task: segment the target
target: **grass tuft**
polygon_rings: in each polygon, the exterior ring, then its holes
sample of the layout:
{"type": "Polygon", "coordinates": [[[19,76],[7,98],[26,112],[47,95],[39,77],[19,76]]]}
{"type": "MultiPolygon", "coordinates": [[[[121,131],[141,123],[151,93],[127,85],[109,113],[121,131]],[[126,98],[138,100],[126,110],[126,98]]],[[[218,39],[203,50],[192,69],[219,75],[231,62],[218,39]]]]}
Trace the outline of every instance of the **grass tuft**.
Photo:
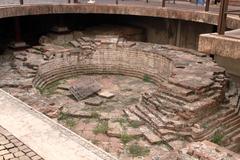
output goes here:
{"type": "Polygon", "coordinates": [[[73,117],[70,116],[61,112],[58,118],[58,120],[63,122],[68,128],[72,129],[76,124],[76,122],[73,117]]]}
{"type": "Polygon", "coordinates": [[[103,121],[99,123],[98,124],[94,129],[93,132],[94,134],[98,134],[103,133],[101,134],[106,134],[108,130],[108,122],[107,121],[103,121]]]}
{"type": "Polygon", "coordinates": [[[151,79],[149,75],[145,74],[143,77],[143,81],[146,82],[151,82],[151,79]]]}
{"type": "Polygon", "coordinates": [[[123,144],[126,144],[135,139],[134,138],[134,137],[130,135],[126,134],[128,133],[123,133],[120,138],[120,139],[123,144]]]}
{"type": "Polygon", "coordinates": [[[129,146],[128,149],[129,154],[133,157],[145,156],[149,154],[150,150],[146,147],[141,146],[137,144],[133,144],[129,146]]]}
{"type": "Polygon", "coordinates": [[[100,117],[99,113],[95,112],[92,112],[91,115],[91,117],[95,119],[99,119],[100,117]]]}
{"type": "Polygon", "coordinates": [[[222,135],[218,130],[217,132],[215,132],[211,140],[211,142],[215,143],[216,144],[220,145],[224,137],[223,133],[222,135]]]}
{"type": "Polygon", "coordinates": [[[123,126],[125,122],[126,124],[128,122],[126,117],[122,118],[118,118],[113,121],[116,122],[120,123],[121,126],[123,126]]]}
{"type": "Polygon", "coordinates": [[[135,120],[136,121],[131,121],[129,122],[129,126],[133,128],[139,128],[142,124],[142,122],[135,120]]]}

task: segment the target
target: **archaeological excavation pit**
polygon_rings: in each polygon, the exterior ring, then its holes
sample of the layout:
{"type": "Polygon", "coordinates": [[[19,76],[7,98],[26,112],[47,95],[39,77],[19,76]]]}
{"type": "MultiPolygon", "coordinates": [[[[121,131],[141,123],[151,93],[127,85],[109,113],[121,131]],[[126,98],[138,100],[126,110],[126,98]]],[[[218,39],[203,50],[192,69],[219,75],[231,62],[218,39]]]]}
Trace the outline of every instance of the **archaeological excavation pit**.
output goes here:
{"type": "MultiPolygon", "coordinates": [[[[146,22],[157,22],[154,18],[150,20],[136,18],[135,26],[131,25],[96,25],[82,26],[71,30],[66,27],[58,26],[47,31],[43,30],[39,39],[31,37],[32,46],[19,50],[5,50],[1,56],[4,63],[0,64],[1,77],[0,88],[26,103],[30,106],[46,115],[55,121],[121,160],[137,158],[148,159],[179,159],[183,160],[193,157],[199,157],[203,154],[209,154],[208,150],[213,150],[214,156],[237,159],[240,151],[239,131],[240,119],[238,109],[235,105],[237,98],[235,89],[225,72],[224,68],[215,63],[211,57],[195,50],[197,44],[184,30],[185,39],[175,43],[176,33],[165,33],[169,39],[167,44],[157,44],[156,41],[164,41],[166,37],[162,38],[163,33],[157,33],[154,38],[155,29],[147,29],[137,25],[142,19],[146,22]],[[226,151],[223,147],[230,149],[226,151]]],[[[214,27],[203,24],[199,24],[205,29],[213,31],[214,27]]],[[[173,19],[165,24],[172,26],[177,26],[173,19]]],[[[188,24],[197,25],[192,22],[180,22],[187,26],[188,24]]],[[[195,34],[203,31],[199,29],[195,34]]],[[[134,17],[128,17],[131,21],[134,17]]]]}

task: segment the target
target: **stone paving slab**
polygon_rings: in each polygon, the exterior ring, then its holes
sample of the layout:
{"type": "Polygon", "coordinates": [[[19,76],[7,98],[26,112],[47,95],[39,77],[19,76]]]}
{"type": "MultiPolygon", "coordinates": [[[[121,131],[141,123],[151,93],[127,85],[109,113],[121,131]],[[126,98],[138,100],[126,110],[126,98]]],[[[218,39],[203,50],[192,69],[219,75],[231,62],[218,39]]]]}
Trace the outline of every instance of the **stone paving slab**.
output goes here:
{"type": "Polygon", "coordinates": [[[0,125],[6,129],[11,133],[18,139],[46,160],[115,160],[115,158],[106,152],[92,144],[83,138],[62,126],[40,113],[32,109],[32,108],[21,101],[13,97],[4,91],[0,89],[0,125]]]}
{"type": "Polygon", "coordinates": [[[0,126],[0,160],[44,160],[32,150],[14,136],[9,132],[7,130],[0,126]]]}

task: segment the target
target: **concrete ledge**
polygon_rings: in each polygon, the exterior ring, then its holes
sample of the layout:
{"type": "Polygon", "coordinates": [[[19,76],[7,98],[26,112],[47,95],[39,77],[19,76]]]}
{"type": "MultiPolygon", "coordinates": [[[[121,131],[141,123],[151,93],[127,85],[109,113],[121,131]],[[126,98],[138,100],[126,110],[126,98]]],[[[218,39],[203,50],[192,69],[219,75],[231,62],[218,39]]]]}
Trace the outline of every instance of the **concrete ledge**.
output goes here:
{"type": "Polygon", "coordinates": [[[0,125],[9,131],[21,141],[36,152],[46,160],[117,160],[106,152],[99,148],[95,146],[86,140],[69,130],[50,119],[44,115],[34,110],[29,106],[21,101],[13,97],[4,91],[0,89],[0,125]]]}
{"type": "MultiPolygon", "coordinates": [[[[240,59],[240,38],[235,37],[231,36],[233,37],[228,36],[228,33],[226,33],[226,36],[215,34],[217,33],[212,33],[214,34],[204,34],[200,35],[199,40],[198,51],[203,52],[208,54],[219,55],[219,56],[231,58],[236,59],[240,59]]],[[[232,33],[234,31],[231,31],[231,35],[232,33]]],[[[235,31],[237,31],[236,29],[235,31]]]]}
{"type": "MultiPolygon", "coordinates": [[[[39,4],[35,5],[11,6],[7,6],[1,7],[0,12],[0,18],[14,17],[19,16],[33,15],[54,14],[68,14],[73,13],[92,14],[90,13],[97,14],[107,14],[130,15],[141,16],[158,17],[174,19],[179,19],[189,21],[205,23],[216,25],[218,18],[218,14],[213,12],[196,11],[195,9],[184,9],[170,8],[172,7],[167,8],[163,8],[160,6],[133,5],[123,4],[116,5],[114,4],[74,4],[64,4],[60,5],[56,4],[39,4]]],[[[229,16],[227,23],[227,27],[233,29],[240,28],[240,18],[235,16],[229,16]]]]}

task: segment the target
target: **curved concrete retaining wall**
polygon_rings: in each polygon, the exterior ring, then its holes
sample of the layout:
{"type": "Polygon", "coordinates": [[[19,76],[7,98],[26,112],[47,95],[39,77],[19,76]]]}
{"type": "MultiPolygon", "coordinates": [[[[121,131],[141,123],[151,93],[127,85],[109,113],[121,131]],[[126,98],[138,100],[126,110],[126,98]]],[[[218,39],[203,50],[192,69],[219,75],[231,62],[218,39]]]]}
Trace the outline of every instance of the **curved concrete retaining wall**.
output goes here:
{"type": "MultiPolygon", "coordinates": [[[[155,17],[159,17],[173,19],[177,19],[189,21],[205,23],[209,24],[216,25],[218,20],[218,15],[217,13],[192,10],[189,9],[187,10],[182,9],[164,8],[156,6],[128,5],[126,4],[112,5],[114,4],[93,4],[95,5],[87,4],[71,4],[53,5],[55,4],[48,5],[41,4],[37,5],[33,5],[11,6],[1,7],[0,12],[0,18],[14,17],[19,16],[35,15],[52,14],[73,14],[77,13],[86,14],[108,14],[127,15],[144,16],[155,17]]],[[[229,16],[227,23],[227,28],[235,29],[240,28],[240,19],[237,17],[229,16]]]]}

